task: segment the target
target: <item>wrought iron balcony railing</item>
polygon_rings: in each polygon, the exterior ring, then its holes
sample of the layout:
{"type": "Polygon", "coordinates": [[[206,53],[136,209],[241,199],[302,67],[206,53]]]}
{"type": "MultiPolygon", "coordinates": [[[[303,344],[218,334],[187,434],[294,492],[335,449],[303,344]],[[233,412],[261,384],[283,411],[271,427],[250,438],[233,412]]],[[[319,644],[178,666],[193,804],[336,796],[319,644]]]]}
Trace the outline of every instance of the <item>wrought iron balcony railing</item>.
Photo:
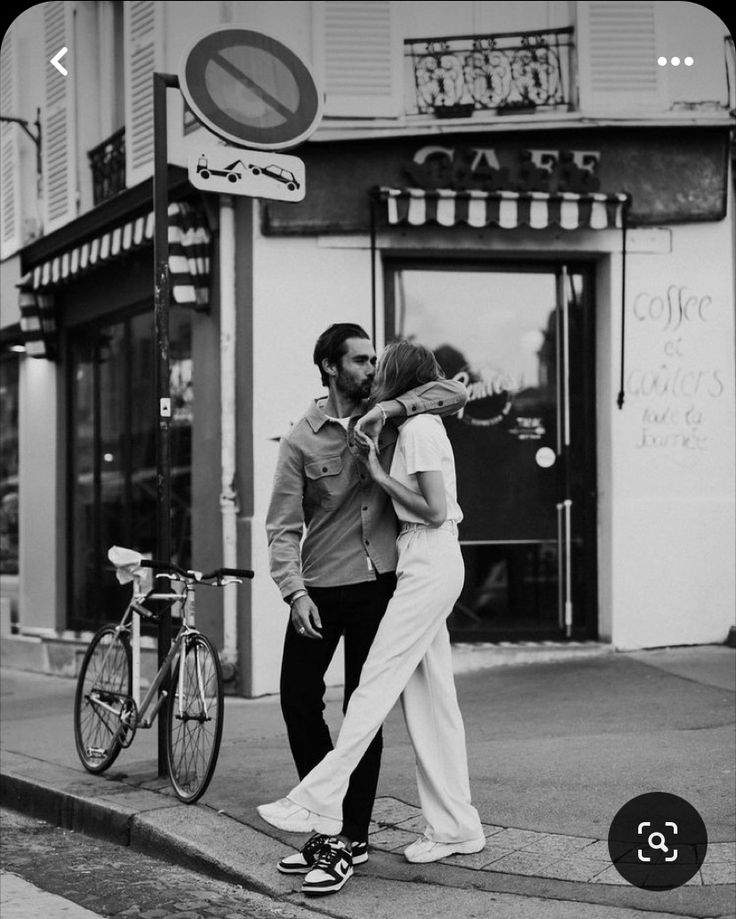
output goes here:
{"type": "Polygon", "coordinates": [[[98,205],[125,189],[125,128],[122,127],[99,145],[88,152],[92,173],[94,205],[98,205]]]}
{"type": "Polygon", "coordinates": [[[572,27],[528,32],[416,39],[404,41],[404,56],[412,72],[415,97],[408,109],[409,114],[434,114],[439,117],[467,117],[477,110],[508,112],[533,111],[539,108],[569,110],[571,106],[571,70],[573,39],[572,27]]]}

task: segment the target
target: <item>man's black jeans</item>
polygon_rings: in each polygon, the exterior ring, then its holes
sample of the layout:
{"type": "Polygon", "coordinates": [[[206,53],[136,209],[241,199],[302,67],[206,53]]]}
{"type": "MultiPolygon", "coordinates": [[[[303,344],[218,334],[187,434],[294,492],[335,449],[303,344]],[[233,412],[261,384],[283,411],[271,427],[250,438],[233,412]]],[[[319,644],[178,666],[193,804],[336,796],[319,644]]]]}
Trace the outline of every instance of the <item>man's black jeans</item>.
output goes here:
{"type": "MultiPolygon", "coordinates": [[[[309,593],[319,612],[322,624],[322,640],[299,637],[289,619],[285,638],[281,676],[281,705],[292,753],[300,780],[334,747],[324,717],[324,677],[341,636],[344,636],[345,681],[343,713],[353,690],[358,686],[361,671],[379,624],[396,586],[395,573],[379,575],[374,581],[340,587],[309,588],[309,593]]],[[[382,732],[379,731],[353,773],[343,804],[343,833],[355,842],[366,840],[377,787],[382,749],[382,732]]]]}

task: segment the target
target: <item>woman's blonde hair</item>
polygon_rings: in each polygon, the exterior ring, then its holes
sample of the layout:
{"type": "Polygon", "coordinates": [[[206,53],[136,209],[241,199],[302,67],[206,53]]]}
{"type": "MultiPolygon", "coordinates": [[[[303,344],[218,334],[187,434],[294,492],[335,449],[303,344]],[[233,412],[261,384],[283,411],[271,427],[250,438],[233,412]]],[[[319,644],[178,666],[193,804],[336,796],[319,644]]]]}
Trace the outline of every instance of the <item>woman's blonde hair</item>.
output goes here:
{"type": "Polygon", "coordinates": [[[432,351],[421,345],[405,340],[398,340],[388,344],[383,351],[378,362],[371,401],[373,405],[380,401],[392,399],[409,391],[423,384],[441,379],[445,376],[432,351]]]}

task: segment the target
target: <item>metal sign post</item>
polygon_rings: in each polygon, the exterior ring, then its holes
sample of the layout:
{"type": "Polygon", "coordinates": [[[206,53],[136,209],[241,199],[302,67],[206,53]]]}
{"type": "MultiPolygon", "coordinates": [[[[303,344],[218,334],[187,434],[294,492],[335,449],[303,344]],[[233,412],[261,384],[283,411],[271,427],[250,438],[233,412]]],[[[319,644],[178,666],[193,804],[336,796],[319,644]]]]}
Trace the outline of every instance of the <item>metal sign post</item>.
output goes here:
{"type": "MultiPolygon", "coordinates": [[[[171,413],[169,350],[169,316],[170,292],[168,229],[168,168],[166,92],[168,87],[178,88],[178,77],[170,74],[153,73],[154,152],[153,194],[154,198],[154,313],[155,334],[154,379],[156,422],[156,461],[157,521],[156,558],[165,561],[171,560],[171,455],[170,431],[171,413]]],[[[159,620],[157,647],[159,669],[164,661],[171,645],[172,633],[170,608],[165,608],[159,620]]],[[[166,746],[166,722],[168,699],[158,711],[158,776],[167,775],[166,746]]],[[[170,590],[170,582],[166,580],[156,586],[163,592],[170,590]]]]}

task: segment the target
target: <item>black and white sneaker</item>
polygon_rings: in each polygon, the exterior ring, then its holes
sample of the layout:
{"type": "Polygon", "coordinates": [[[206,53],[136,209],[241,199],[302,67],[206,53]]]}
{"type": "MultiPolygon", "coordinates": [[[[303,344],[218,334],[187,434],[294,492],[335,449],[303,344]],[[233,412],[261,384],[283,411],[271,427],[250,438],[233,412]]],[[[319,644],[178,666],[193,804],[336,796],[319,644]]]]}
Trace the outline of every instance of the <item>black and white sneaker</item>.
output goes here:
{"type": "Polygon", "coordinates": [[[315,867],[321,851],[329,837],[323,834],[315,834],[309,838],[301,850],[285,857],[280,860],[277,867],[280,872],[287,874],[306,874],[315,867]]]}
{"type": "Polygon", "coordinates": [[[302,893],[317,895],[331,893],[339,891],[353,874],[353,859],[350,851],[343,841],[332,836],[326,840],[322,848],[315,866],[307,875],[302,886],[302,893]]]}
{"type": "MultiPolygon", "coordinates": [[[[321,850],[325,843],[330,837],[323,834],[314,834],[300,850],[281,859],[277,866],[279,871],[286,874],[307,874],[315,867],[321,850]]],[[[353,868],[368,861],[368,845],[366,841],[352,843],[352,852],[353,868]]]]}

